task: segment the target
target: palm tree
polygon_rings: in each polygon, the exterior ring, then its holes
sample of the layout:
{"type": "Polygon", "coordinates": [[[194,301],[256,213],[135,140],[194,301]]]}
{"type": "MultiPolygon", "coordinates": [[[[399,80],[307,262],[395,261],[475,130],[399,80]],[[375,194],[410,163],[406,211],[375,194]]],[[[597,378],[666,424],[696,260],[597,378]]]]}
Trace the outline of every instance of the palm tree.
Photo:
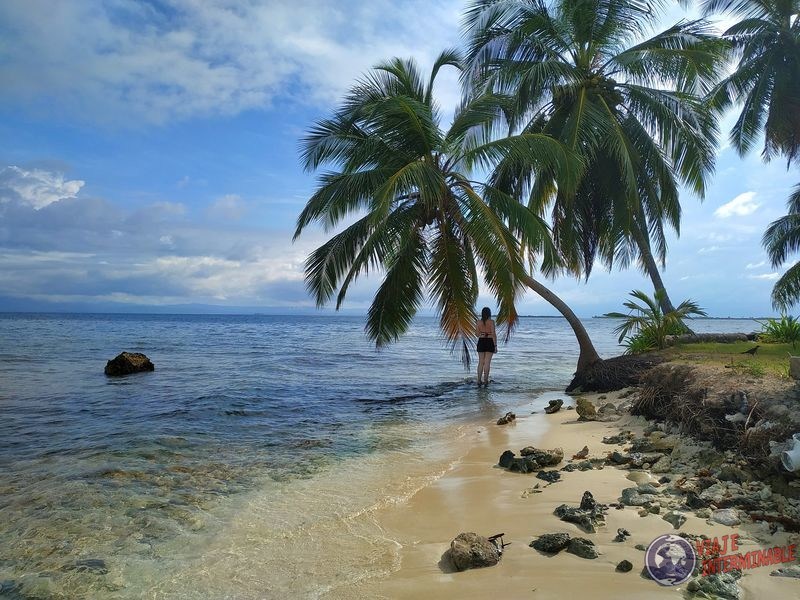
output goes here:
{"type": "MultiPolygon", "coordinates": [[[[800,185],[797,185],[790,196],[788,203],[788,214],[771,223],[764,235],[762,242],[767,251],[773,267],[780,267],[786,260],[790,254],[800,250],[800,185]]],[[[772,303],[775,308],[782,311],[786,311],[800,299],[800,262],[796,262],[777,281],[772,292],[772,303]]]]}
{"type": "Polygon", "coordinates": [[[517,102],[506,114],[509,130],[552,135],[581,156],[586,167],[576,189],[564,189],[553,173],[509,159],[497,169],[491,183],[528,197],[528,205],[540,215],[550,210],[554,236],[559,248],[587,278],[597,257],[610,268],[616,263],[623,267],[637,259],[658,292],[665,313],[674,310],[658,270],[657,259],[664,265],[667,246],[664,230],[669,227],[678,232],[680,223],[679,183],[685,184],[702,198],[707,175],[714,170],[716,124],[699,97],[710,89],[724,44],[712,36],[705,21],[683,21],[644,41],[644,32],[658,20],[661,2],[622,0],[475,0],[466,15],[466,27],[470,40],[468,86],[480,93],[486,90],[513,96],[517,102]]]}
{"type": "Polygon", "coordinates": [[[709,97],[713,108],[723,111],[735,105],[741,105],[742,109],[730,135],[732,144],[742,156],[752,148],[763,132],[765,138],[762,154],[767,161],[777,154],[785,156],[789,162],[795,160],[800,150],[800,18],[800,0],[704,0],[701,5],[705,14],[727,14],[742,19],[723,33],[723,38],[730,42],[737,62],[734,71],[720,82],[712,91],[709,97]]]}
{"type": "Polygon", "coordinates": [[[629,313],[614,312],[604,315],[610,318],[624,319],[622,323],[613,330],[620,335],[618,340],[621,344],[627,336],[628,353],[634,353],[657,349],[666,348],[667,336],[681,333],[686,330],[685,319],[689,319],[695,316],[706,316],[706,312],[691,300],[685,300],[674,311],[664,312],[660,308],[659,293],[655,292],[652,298],[640,290],[635,290],[630,293],[633,299],[625,302],[624,306],[628,309],[629,313]]]}
{"type": "MultiPolygon", "coordinates": [[[[379,347],[396,340],[406,330],[427,294],[437,303],[441,331],[454,348],[461,340],[463,359],[469,364],[469,343],[475,336],[475,306],[481,277],[499,303],[498,321],[505,324],[508,336],[517,320],[516,302],[523,286],[533,280],[526,272],[527,252],[543,252],[545,272],[558,266],[546,223],[508,194],[468,177],[473,165],[484,169],[504,158],[518,160],[522,155],[534,158],[537,166],[558,172],[563,178],[575,171],[574,157],[557,141],[543,134],[523,134],[480,144],[504,99],[490,95],[472,98],[460,108],[447,132],[440,128],[440,112],[433,98],[433,86],[439,70],[446,65],[461,67],[457,52],[447,51],[438,58],[426,82],[414,62],[396,59],[380,64],[354,86],[332,118],[318,121],[302,141],[302,158],[306,170],[315,171],[326,165],[333,169],[320,174],[319,185],[298,218],[295,239],[313,222],[321,222],[327,230],[355,219],[309,256],[306,263],[306,283],[318,306],[326,304],[336,295],[336,309],[340,307],[353,280],[370,271],[383,271],[383,279],[369,308],[365,333],[379,347]]],[[[584,330],[579,366],[600,359],[584,330]]]]}

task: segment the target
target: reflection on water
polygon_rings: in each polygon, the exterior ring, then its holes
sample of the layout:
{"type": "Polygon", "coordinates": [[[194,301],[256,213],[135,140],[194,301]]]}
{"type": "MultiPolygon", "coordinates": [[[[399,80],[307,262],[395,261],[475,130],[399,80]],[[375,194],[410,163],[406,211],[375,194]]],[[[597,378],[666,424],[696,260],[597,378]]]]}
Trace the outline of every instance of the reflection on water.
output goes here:
{"type": "MultiPolygon", "coordinates": [[[[420,319],[406,338],[392,348],[376,353],[363,337],[361,319],[257,316],[0,315],[0,598],[156,598],[316,596],[342,583],[394,568],[397,552],[369,516],[377,507],[404,498],[442,472],[459,453],[464,425],[478,419],[487,421],[534,398],[541,389],[563,388],[572,370],[577,350],[566,324],[559,319],[524,319],[514,339],[492,361],[494,385],[480,391],[440,342],[432,319],[420,319]],[[122,350],[145,351],[156,364],[156,372],[110,380],[101,373],[105,362],[122,350]]],[[[595,320],[588,323],[601,353],[614,355],[613,321],[595,320]]],[[[753,322],[742,322],[739,330],[753,330],[753,322]]]]}

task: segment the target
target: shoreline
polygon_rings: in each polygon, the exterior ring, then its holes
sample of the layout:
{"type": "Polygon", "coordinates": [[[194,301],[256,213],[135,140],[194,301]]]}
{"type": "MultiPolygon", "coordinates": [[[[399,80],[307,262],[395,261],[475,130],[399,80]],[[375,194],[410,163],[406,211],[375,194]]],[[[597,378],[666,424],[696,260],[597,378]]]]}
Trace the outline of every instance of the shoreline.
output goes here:
{"type": "MultiPolygon", "coordinates": [[[[552,515],[556,505],[578,506],[584,491],[590,490],[599,504],[618,503],[622,489],[637,486],[630,476],[658,483],[659,475],[647,477],[646,471],[608,465],[585,471],[562,472],[561,480],[550,485],[531,474],[511,473],[497,466],[498,456],[508,448],[515,452],[530,444],[543,449],[563,447],[565,460],[554,468],[561,470],[584,445],[589,446],[589,459],[602,458],[625,445],[602,444],[602,438],[628,429],[640,437],[649,422],[626,414],[616,422],[578,421],[576,411],[564,409],[549,416],[541,411],[547,399],[561,397],[574,406],[574,399],[553,391],[519,407],[515,423],[502,426],[486,422],[479,424],[471,434],[468,452],[440,477],[400,503],[383,508],[372,515],[377,525],[399,548],[399,568],[387,574],[337,588],[322,597],[327,599],[376,598],[489,598],[500,593],[505,598],[559,598],[577,593],[600,599],[634,598],[638,600],[684,597],[689,581],[679,586],[662,586],[641,575],[645,553],[634,546],[648,543],[664,533],[684,533],[717,537],[738,533],[742,553],[790,543],[791,535],[778,531],[768,543],[755,540],[764,532],[752,523],[731,527],[699,518],[691,511],[682,511],[687,520],[678,531],[659,514],[640,516],[638,507],[609,508],[605,525],[590,534],[552,515]],[[504,532],[507,546],[497,566],[454,573],[443,555],[457,534],[471,531],[486,536],[504,532]],[[593,540],[601,555],[591,560],[563,552],[551,557],[528,547],[540,534],[558,532],[593,540]],[[629,560],[634,568],[628,574],[614,571],[620,560],[629,560]],[[612,542],[618,528],[626,528],[632,535],[623,542],[612,542]],[[538,493],[530,489],[539,483],[538,493]]],[[[800,596],[800,580],[769,575],[777,566],[747,570],[739,581],[740,598],[787,598],[800,596]]],[[[582,394],[597,406],[609,402],[621,404],[620,392],[605,394],[582,394]]]]}

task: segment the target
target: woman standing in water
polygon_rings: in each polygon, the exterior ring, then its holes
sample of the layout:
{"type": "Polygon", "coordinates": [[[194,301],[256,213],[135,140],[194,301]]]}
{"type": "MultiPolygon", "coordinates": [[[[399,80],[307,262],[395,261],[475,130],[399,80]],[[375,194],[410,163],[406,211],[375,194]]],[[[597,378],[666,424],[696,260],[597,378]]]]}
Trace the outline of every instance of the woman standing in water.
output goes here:
{"type": "Polygon", "coordinates": [[[476,328],[476,332],[478,339],[477,346],[477,350],[479,358],[478,365],[478,387],[482,384],[488,385],[490,366],[493,354],[497,352],[497,339],[494,321],[490,318],[492,313],[488,307],[483,307],[481,314],[481,318],[477,321],[476,328]]]}

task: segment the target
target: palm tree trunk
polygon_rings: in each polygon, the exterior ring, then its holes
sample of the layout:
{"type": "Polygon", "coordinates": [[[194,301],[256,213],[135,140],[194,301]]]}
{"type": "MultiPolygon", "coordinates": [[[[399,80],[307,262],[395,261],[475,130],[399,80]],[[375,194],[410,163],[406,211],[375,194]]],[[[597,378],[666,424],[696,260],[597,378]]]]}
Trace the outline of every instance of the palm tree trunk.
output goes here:
{"type": "Polygon", "coordinates": [[[634,233],[635,240],[639,248],[640,258],[644,269],[651,280],[663,314],[666,314],[675,310],[674,306],[669,297],[659,271],[658,266],[651,252],[649,240],[637,226],[634,233]]]}
{"type": "Polygon", "coordinates": [[[601,360],[586,330],[580,320],[568,306],[554,293],[546,287],[528,275],[522,275],[522,281],[532,290],[557,309],[562,316],[566,319],[572,328],[577,339],[580,351],[577,365],[576,372],[580,372],[589,366],[601,360]]]}

